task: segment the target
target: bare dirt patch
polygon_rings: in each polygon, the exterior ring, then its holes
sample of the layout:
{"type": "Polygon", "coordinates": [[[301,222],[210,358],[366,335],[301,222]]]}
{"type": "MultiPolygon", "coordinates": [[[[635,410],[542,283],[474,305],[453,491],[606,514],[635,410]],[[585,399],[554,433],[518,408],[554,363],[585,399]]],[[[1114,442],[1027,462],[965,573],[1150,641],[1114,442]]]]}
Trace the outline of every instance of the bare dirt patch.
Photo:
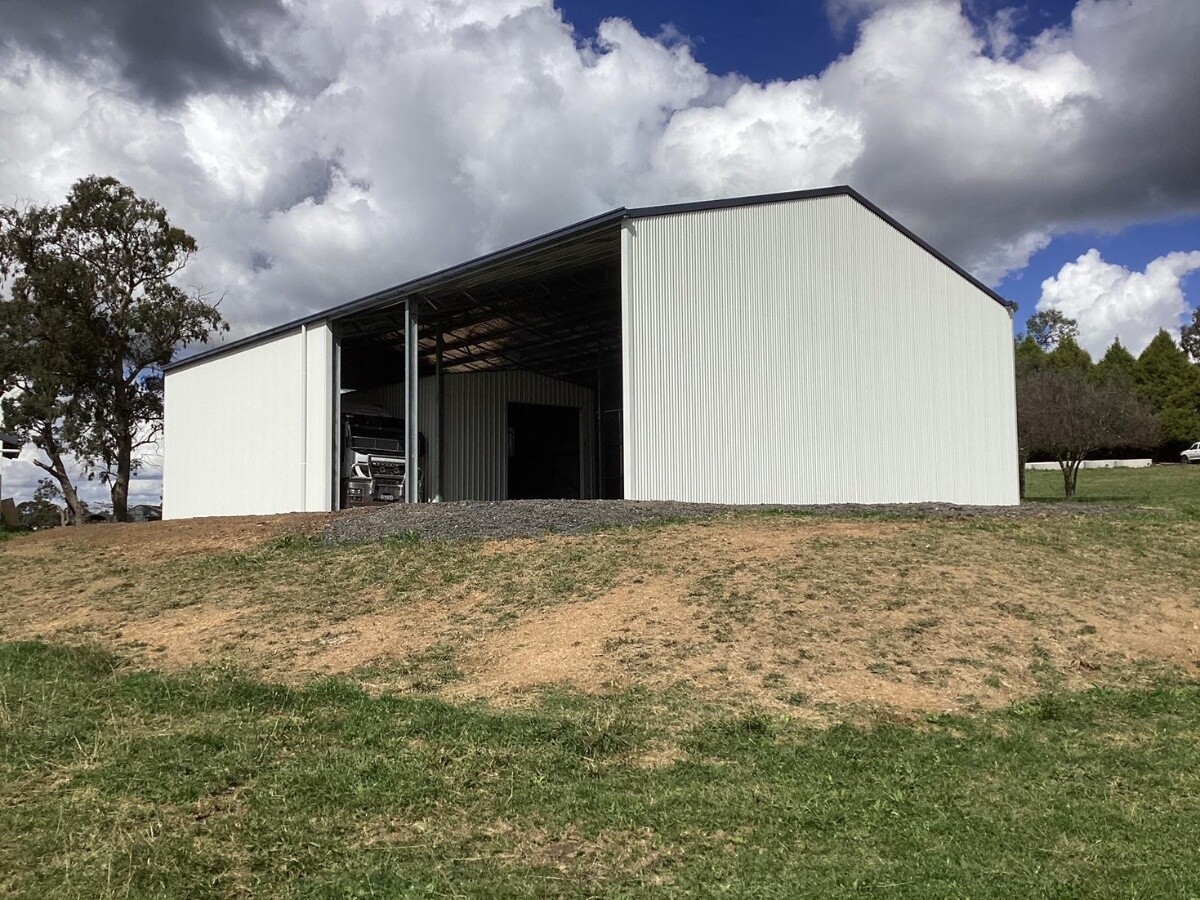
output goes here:
{"type": "Polygon", "coordinates": [[[233,646],[235,641],[242,646],[255,641],[244,624],[239,624],[239,612],[235,609],[205,605],[195,605],[167,611],[151,618],[127,621],[113,635],[124,648],[136,649],[167,660],[175,667],[190,667],[210,662],[222,646],[233,646]]]}
{"type": "Polygon", "coordinates": [[[4,553],[13,557],[44,557],[48,551],[60,551],[67,554],[103,553],[131,561],[142,561],[247,549],[287,535],[314,535],[327,525],[333,515],[322,513],[298,513],[283,515],[244,517],[220,517],[139,523],[111,523],[45,530],[5,544],[4,553]]]}
{"type": "Polygon", "coordinates": [[[0,590],[7,599],[0,637],[98,642],[160,669],[229,662],[274,679],[299,682],[320,675],[347,675],[377,690],[416,690],[507,705],[533,702],[549,687],[603,694],[634,686],[689,689],[712,703],[781,711],[818,720],[847,707],[881,708],[900,715],[998,706],[1046,687],[1124,683],[1151,669],[1200,676],[1200,593],[1193,583],[1200,547],[1187,522],[1053,518],[1019,520],[849,519],[761,515],[691,521],[635,530],[458,545],[404,544],[325,546],[314,543],[275,553],[270,542],[286,535],[314,535],[326,517],[278,517],[94,528],[0,544],[0,590]]]}
{"type": "Polygon", "coordinates": [[[681,602],[681,594],[674,579],[659,578],[623,585],[592,601],[572,602],[530,614],[510,628],[498,631],[487,641],[478,643],[474,652],[464,657],[464,668],[471,674],[458,693],[475,697],[498,698],[518,695],[533,688],[565,683],[591,692],[622,687],[636,681],[651,683],[657,680],[651,670],[666,660],[661,651],[693,644],[700,635],[696,613],[681,602]],[[625,644],[638,647],[638,652],[617,652],[625,644]],[[654,660],[638,674],[638,660],[654,660]]]}
{"type": "Polygon", "coordinates": [[[928,522],[763,520],[676,527],[660,531],[640,549],[660,570],[656,575],[632,575],[602,597],[530,613],[462,657],[467,678],[450,689],[457,694],[512,703],[539,687],[560,683],[596,693],[634,685],[657,687],[690,684],[702,695],[819,718],[831,706],[881,707],[904,713],[997,706],[1047,686],[1080,687],[1132,678],[1141,666],[1170,668],[1200,676],[1200,597],[1183,573],[1141,571],[1132,554],[1114,549],[1081,565],[992,532],[928,522]]]}

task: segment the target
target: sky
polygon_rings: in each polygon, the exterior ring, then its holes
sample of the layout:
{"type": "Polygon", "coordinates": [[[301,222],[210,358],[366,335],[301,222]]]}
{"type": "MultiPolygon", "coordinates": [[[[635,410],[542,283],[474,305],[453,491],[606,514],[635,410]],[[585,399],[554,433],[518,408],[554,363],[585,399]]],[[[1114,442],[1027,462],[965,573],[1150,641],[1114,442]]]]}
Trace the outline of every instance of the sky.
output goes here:
{"type": "MultiPolygon", "coordinates": [[[[1163,327],[1176,333],[1200,298],[1200,8],[1198,0],[871,0],[700,2],[645,0],[202,0],[169,5],[154,0],[5,0],[0,46],[0,204],[60,202],[73,181],[87,173],[110,174],[161,202],[203,247],[183,277],[185,285],[220,299],[233,339],[613,208],[850,184],[1018,305],[1017,330],[1036,309],[1058,308],[1079,319],[1082,345],[1097,356],[1116,337],[1136,353],[1163,327]]],[[[38,472],[27,461],[7,467],[5,493],[31,492],[38,472]]],[[[133,488],[138,502],[158,499],[157,459],[133,488]]],[[[85,484],[85,495],[100,499],[103,487],[85,484]]]]}

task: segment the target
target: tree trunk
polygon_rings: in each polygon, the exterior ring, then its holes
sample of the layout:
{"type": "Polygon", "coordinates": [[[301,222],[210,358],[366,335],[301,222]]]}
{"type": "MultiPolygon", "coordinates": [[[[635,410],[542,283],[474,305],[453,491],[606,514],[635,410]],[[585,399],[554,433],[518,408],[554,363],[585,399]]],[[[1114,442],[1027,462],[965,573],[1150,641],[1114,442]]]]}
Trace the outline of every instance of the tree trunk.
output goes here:
{"type": "Polygon", "coordinates": [[[66,521],[62,524],[80,524],[85,521],[87,512],[72,482],[60,455],[52,452],[45,451],[52,462],[49,466],[35,461],[36,465],[46,471],[55,478],[58,483],[66,505],[66,521]]]}
{"type": "Polygon", "coordinates": [[[1075,495],[1076,489],[1077,479],[1080,461],[1069,461],[1065,462],[1060,462],[1064,481],[1064,496],[1069,499],[1075,495]]]}
{"type": "Polygon", "coordinates": [[[1029,455],[1023,450],[1019,450],[1018,459],[1019,497],[1023,501],[1026,497],[1026,463],[1029,455]]]}
{"type": "Polygon", "coordinates": [[[76,490],[68,477],[64,475],[64,479],[60,480],[60,486],[68,511],[69,517],[76,525],[86,523],[87,511],[76,490]]]}
{"type": "Polygon", "coordinates": [[[128,521],[128,495],[131,472],[132,449],[130,441],[121,438],[118,448],[117,471],[111,487],[111,494],[114,520],[120,522],[128,521]]]}

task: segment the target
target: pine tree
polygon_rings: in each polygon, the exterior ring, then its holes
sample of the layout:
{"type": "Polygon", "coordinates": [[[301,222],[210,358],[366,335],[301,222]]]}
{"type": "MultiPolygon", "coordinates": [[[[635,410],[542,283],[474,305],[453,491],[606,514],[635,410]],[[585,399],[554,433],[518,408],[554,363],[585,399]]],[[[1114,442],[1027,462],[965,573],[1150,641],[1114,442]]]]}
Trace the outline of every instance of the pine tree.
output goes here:
{"type": "Polygon", "coordinates": [[[1096,364],[1095,371],[1096,377],[1102,380],[1111,379],[1118,379],[1127,384],[1133,383],[1137,360],[1121,343],[1117,337],[1107,350],[1103,358],[1096,364]]]}
{"type": "Polygon", "coordinates": [[[1047,361],[1050,368],[1060,372],[1077,372],[1083,374],[1091,374],[1093,367],[1093,362],[1089,354],[1079,346],[1073,337],[1063,335],[1054,350],[1047,354],[1047,361]]]}
{"type": "Polygon", "coordinates": [[[1047,354],[1032,336],[1027,335],[1015,344],[1015,362],[1018,375],[1027,372],[1039,370],[1047,365],[1047,354]]]}
{"type": "Polygon", "coordinates": [[[1134,382],[1139,394],[1151,408],[1162,427],[1164,443],[1159,449],[1160,455],[1166,458],[1174,458],[1182,448],[1200,439],[1200,367],[1190,363],[1185,353],[1163,329],[1150,343],[1138,358],[1134,373],[1134,382]]]}

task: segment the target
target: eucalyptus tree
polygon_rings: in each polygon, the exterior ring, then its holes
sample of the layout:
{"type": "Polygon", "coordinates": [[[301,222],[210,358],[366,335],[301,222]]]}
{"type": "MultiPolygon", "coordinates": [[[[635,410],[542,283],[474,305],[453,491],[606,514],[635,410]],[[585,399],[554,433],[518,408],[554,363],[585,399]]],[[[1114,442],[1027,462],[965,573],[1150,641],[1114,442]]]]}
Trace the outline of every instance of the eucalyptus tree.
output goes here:
{"type": "Polygon", "coordinates": [[[163,368],[188,344],[204,343],[228,328],[217,308],[205,295],[183,290],[177,278],[198,250],[194,238],[171,223],[163,207],[112,178],[91,176],[78,180],[61,206],[0,208],[0,278],[7,289],[0,311],[0,380],[18,390],[3,401],[4,424],[36,443],[50,461],[38,464],[56,479],[71,510],[82,509],[69,475],[68,458],[78,458],[87,476],[109,484],[115,519],[126,520],[130,479],[139,467],[138,450],[156,441],[163,423],[163,368]]]}

